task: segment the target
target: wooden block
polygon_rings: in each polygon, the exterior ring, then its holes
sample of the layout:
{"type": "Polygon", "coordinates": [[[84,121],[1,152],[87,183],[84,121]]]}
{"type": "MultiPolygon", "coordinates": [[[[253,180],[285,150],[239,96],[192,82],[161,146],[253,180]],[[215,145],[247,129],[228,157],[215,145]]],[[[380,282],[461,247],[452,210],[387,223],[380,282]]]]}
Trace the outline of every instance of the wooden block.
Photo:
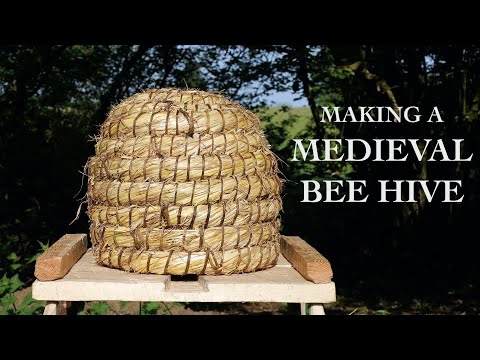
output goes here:
{"type": "Polygon", "coordinates": [[[82,256],[87,250],[88,241],[86,234],[66,234],[55,243],[44,253],[37,259],[35,267],[35,277],[41,281],[49,281],[63,278],[69,271],[72,267],[82,256]]]}
{"type": "Polygon", "coordinates": [[[330,282],[333,276],[333,272],[329,261],[324,257],[315,249],[299,237],[297,236],[281,236],[281,249],[282,253],[285,257],[300,274],[306,279],[316,283],[326,283],[330,282]]]}

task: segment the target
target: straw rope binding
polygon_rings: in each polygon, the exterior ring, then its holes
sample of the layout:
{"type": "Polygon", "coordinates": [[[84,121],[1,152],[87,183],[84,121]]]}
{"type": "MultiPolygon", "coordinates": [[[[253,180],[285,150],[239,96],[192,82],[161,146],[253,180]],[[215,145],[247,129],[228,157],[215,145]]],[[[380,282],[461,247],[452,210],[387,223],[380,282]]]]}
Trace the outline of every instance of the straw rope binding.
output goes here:
{"type": "Polygon", "coordinates": [[[225,274],[255,271],[274,266],[279,253],[279,225],[278,215],[281,208],[281,182],[277,174],[277,160],[263,134],[258,117],[251,112],[221,95],[195,90],[165,89],[149,89],[125,100],[113,107],[102,126],[95,148],[95,155],[88,160],[88,212],[91,222],[90,233],[97,262],[105,266],[141,273],[170,274],[225,274]]]}

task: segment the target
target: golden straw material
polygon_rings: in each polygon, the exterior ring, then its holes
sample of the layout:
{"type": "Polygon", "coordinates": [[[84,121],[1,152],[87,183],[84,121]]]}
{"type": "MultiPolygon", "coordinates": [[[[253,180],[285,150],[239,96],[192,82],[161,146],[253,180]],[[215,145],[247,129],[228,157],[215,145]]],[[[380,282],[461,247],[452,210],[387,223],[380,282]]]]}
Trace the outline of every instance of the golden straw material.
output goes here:
{"type": "Polygon", "coordinates": [[[226,133],[206,134],[194,134],[193,136],[179,135],[166,135],[154,136],[144,135],[133,138],[125,139],[120,139],[100,138],[96,144],[96,155],[104,158],[109,157],[144,158],[188,155],[235,154],[252,152],[269,147],[263,135],[255,132],[246,132],[241,130],[226,133]]]}
{"type": "Polygon", "coordinates": [[[228,176],[247,176],[259,173],[270,173],[275,170],[276,160],[272,153],[262,150],[253,153],[222,155],[196,155],[155,158],[139,158],[131,159],[119,158],[107,159],[95,156],[90,161],[91,176],[97,179],[107,179],[125,181],[180,181],[201,180],[209,178],[220,178],[228,176]]]}
{"type": "Polygon", "coordinates": [[[143,135],[148,135],[159,136],[162,134],[176,135],[181,134],[191,135],[195,133],[222,133],[232,130],[250,130],[259,126],[259,120],[251,113],[245,111],[237,105],[223,105],[201,106],[195,107],[195,110],[184,110],[184,106],[177,106],[170,103],[165,103],[151,108],[146,106],[138,111],[131,111],[126,114],[118,116],[110,115],[101,127],[101,133],[103,137],[120,138],[133,137],[143,135]]]}
{"type": "Polygon", "coordinates": [[[282,206],[280,198],[275,197],[250,202],[245,200],[241,201],[228,201],[198,205],[173,205],[169,204],[141,206],[133,205],[126,207],[121,207],[97,205],[92,205],[89,210],[90,219],[97,224],[108,225],[114,225],[131,228],[144,227],[161,227],[190,228],[199,227],[253,224],[260,222],[266,222],[277,218],[282,206]]]}
{"type": "Polygon", "coordinates": [[[132,247],[136,249],[161,250],[171,250],[171,249],[184,251],[215,250],[227,250],[237,248],[242,248],[265,243],[273,239],[277,239],[279,225],[277,221],[263,223],[233,226],[224,226],[203,228],[201,227],[190,229],[152,228],[137,228],[133,231],[127,227],[117,227],[109,225],[103,226],[93,223],[91,224],[92,243],[121,247],[132,247]]]}
{"type": "Polygon", "coordinates": [[[199,180],[184,182],[143,182],[97,181],[91,183],[89,194],[93,204],[118,205],[124,206],[149,204],[154,205],[165,203],[181,205],[197,205],[230,200],[234,201],[241,200],[254,200],[258,198],[275,196],[279,194],[281,189],[281,183],[276,175],[269,174],[264,176],[226,177],[215,179],[199,180]]]}
{"type": "Polygon", "coordinates": [[[235,104],[220,94],[194,90],[186,90],[170,88],[166,88],[162,89],[148,89],[143,92],[134,95],[124,100],[119,104],[113,107],[110,114],[114,116],[120,116],[125,114],[138,112],[143,109],[151,107],[153,109],[158,104],[166,104],[171,103],[179,105],[195,106],[223,104],[235,104]]]}
{"type": "Polygon", "coordinates": [[[258,117],[253,113],[219,94],[195,90],[165,89],[150,89],[126,99],[112,108],[101,128],[94,155],[88,160],[88,212],[91,222],[90,231],[95,255],[99,264],[134,272],[165,274],[227,274],[259,270],[275,265],[279,252],[279,222],[278,215],[282,205],[280,196],[282,184],[279,178],[277,161],[262,131],[258,117]]]}
{"type": "Polygon", "coordinates": [[[151,251],[112,247],[103,248],[99,246],[94,248],[94,254],[98,263],[109,267],[116,268],[131,272],[144,273],[182,275],[191,274],[199,274],[216,275],[236,273],[245,273],[268,268],[275,265],[280,251],[279,241],[271,241],[266,244],[222,251],[180,252],[172,251],[151,251]]]}

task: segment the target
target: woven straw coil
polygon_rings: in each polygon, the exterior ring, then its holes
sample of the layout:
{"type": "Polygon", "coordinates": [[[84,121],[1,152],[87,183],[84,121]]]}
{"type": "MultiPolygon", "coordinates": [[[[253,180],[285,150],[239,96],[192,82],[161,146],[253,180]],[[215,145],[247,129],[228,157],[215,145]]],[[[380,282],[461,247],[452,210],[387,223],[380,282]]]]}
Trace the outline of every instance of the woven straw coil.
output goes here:
{"type": "Polygon", "coordinates": [[[273,266],[279,254],[279,221],[281,182],[277,174],[277,162],[264,136],[256,115],[221,95],[195,90],[163,89],[150,89],[125,100],[113,107],[100,130],[100,136],[95,147],[95,155],[89,159],[88,211],[91,222],[90,232],[97,263],[106,266],[141,273],[185,275],[190,274],[224,274],[256,271],[273,266]]]}

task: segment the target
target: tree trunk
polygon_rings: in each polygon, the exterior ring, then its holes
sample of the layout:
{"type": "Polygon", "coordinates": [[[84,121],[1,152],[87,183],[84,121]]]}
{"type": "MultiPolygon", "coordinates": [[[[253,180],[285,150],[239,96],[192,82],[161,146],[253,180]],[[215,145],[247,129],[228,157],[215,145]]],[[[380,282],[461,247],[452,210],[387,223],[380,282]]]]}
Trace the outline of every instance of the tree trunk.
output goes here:
{"type": "Polygon", "coordinates": [[[321,122],[320,112],[316,104],[314,95],[311,88],[311,83],[308,70],[307,58],[308,50],[306,47],[296,47],[298,64],[297,75],[302,84],[304,93],[306,97],[315,123],[315,131],[317,139],[323,139],[325,132],[321,122]]]}

